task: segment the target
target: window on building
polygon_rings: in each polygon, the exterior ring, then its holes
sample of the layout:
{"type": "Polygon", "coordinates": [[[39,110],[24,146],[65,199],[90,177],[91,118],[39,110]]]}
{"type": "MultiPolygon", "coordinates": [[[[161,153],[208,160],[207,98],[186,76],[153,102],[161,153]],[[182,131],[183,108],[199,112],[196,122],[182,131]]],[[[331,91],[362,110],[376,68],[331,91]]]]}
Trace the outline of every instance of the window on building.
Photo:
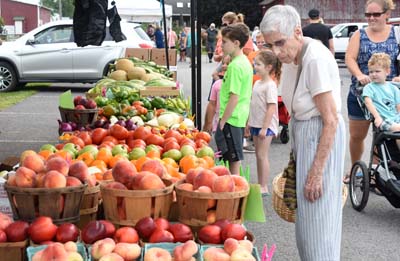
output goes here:
{"type": "Polygon", "coordinates": [[[177,2],[177,8],[183,8],[183,3],[181,2],[177,2]]]}
{"type": "Polygon", "coordinates": [[[187,2],[187,7],[190,8],[191,7],[189,2],[188,4],[187,2]]]}

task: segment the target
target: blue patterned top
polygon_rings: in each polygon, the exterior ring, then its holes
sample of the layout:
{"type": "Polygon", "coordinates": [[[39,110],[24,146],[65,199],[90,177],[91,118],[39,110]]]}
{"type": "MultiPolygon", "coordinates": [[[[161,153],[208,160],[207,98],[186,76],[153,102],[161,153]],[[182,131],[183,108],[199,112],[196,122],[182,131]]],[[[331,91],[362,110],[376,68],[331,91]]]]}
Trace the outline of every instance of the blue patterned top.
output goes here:
{"type": "MultiPolygon", "coordinates": [[[[368,61],[373,53],[382,52],[389,54],[391,61],[391,66],[390,68],[391,72],[387,80],[390,80],[398,75],[398,71],[395,64],[399,50],[398,43],[397,43],[394,31],[394,27],[392,25],[391,31],[389,37],[385,41],[381,42],[372,42],[368,37],[366,33],[365,28],[360,29],[360,45],[359,52],[357,60],[358,65],[360,69],[363,74],[368,75],[368,61]]],[[[352,76],[351,79],[352,83],[351,84],[351,88],[355,88],[357,81],[356,77],[352,76]]]]}

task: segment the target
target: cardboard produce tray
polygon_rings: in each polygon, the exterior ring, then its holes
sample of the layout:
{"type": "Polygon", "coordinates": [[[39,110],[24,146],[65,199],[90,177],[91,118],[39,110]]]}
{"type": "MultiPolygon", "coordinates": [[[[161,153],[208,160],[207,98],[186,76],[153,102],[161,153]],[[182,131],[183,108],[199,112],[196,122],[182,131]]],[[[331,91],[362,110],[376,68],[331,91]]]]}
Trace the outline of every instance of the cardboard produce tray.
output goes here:
{"type": "Polygon", "coordinates": [[[166,96],[175,97],[180,95],[180,90],[176,87],[163,87],[159,86],[161,87],[146,87],[146,89],[140,90],[140,95],[141,97],[156,96],[166,96]]]}

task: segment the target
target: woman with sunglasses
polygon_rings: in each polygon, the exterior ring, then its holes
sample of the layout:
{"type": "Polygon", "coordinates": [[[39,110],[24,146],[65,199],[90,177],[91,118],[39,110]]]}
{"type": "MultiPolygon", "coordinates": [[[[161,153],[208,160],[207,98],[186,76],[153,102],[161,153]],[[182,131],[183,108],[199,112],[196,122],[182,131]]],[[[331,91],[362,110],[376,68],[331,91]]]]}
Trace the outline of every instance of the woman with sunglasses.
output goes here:
{"type": "MultiPolygon", "coordinates": [[[[365,85],[371,82],[368,73],[368,61],[373,53],[383,52],[390,55],[391,61],[390,75],[387,80],[400,81],[400,77],[397,77],[399,73],[395,65],[399,50],[394,31],[394,28],[386,23],[391,13],[395,6],[392,0],[368,0],[365,6],[365,16],[368,23],[368,26],[355,32],[350,39],[345,58],[345,62],[349,70],[352,75],[351,80],[351,84],[347,100],[347,104],[349,121],[349,129],[350,133],[349,142],[350,155],[352,164],[361,159],[364,149],[364,140],[368,132],[370,121],[366,120],[363,112],[360,107],[355,94],[355,88],[358,82],[365,85]]],[[[348,185],[349,179],[349,174],[347,173],[343,181],[348,185]]]]}

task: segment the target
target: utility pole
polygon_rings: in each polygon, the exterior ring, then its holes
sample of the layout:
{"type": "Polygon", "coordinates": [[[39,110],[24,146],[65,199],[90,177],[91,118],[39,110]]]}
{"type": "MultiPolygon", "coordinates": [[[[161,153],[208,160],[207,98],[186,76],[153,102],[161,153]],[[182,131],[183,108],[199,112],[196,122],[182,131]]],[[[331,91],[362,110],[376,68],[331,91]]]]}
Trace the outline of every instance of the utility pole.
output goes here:
{"type": "Polygon", "coordinates": [[[59,4],[59,11],[60,21],[62,18],[62,1],[60,0],[58,0],[59,4]]]}

